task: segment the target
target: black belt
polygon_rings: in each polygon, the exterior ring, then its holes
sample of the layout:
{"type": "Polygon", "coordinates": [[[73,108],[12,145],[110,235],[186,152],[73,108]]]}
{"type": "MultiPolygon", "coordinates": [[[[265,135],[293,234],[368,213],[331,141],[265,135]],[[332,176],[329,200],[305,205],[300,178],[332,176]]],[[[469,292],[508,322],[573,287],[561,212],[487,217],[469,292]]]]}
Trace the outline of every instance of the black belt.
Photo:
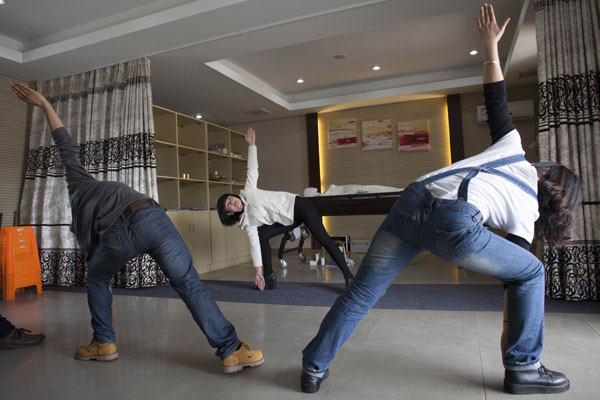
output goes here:
{"type": "Polygon", "coordinates": [[[129,204],[122,214],[125,216],[127,216],[137,210],[147,206],[157,204],[151,199],[141,199],[133,202],[129,204]]]}

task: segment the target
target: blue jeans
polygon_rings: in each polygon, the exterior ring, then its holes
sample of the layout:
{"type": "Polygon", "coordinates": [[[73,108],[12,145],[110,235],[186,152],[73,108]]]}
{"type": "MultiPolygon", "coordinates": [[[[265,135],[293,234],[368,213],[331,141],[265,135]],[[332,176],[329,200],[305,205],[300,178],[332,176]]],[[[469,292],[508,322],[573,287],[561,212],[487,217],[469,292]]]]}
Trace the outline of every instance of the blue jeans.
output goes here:
{"type": "Polygon", "coordinates": [[[203,285],[193,264],[192,257],[185,243],[165,212],[156,206],[148,205],[126,216],[122,215],[101,238],[100,245],[92,256],[88,264],[87,284],[88,288],[88,303],[92,317],[92,325],[94,332],[94,340],[101,343],[115,342],[115,334],[112,324],[112,295],[110,289],[111,278],[117,272],[132,258],[146,252],[158,263],[169,279],[171,284],[189,309],[194,319],[207,338],[211,346],[217,349],[216,355],[223,359],[232,354],[240,345],[235,329],[231,323],[225,319],[210,293],[203,285]]]}
{"type": "Polygon", "coordinates": [[[408,186],[396,203],[379,229],[350,287],[337,300],[324,319],[317,335],[303,351],[303,367],[310,372],[321,373],[325,370],[363,317],[385,292],[396,276],[413,257],[425,249],[439,257],[465,268],[494,277],[504,282],[507,288],[508,346],[504,356],[504,368],[516,370],[539,367],[544,337],[544,270],[542,264],[533,254],[513,243],[491,232],[482,225],[480,212],[473,206],[462,200],[435,199],[421,183],[417,182],[408,186]]]}

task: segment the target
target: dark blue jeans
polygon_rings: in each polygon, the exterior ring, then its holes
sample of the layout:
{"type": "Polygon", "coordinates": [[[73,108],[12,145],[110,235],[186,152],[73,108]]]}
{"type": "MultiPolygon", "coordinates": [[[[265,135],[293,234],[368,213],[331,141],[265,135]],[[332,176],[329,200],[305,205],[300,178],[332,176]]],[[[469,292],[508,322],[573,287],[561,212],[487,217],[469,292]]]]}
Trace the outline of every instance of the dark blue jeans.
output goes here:
{"type": "Polygon", "coordinates": [[[115,342],[115,334],[112,324],[112,295],[109,287],[112,276],[117,272],[132,258],[143,253],[151,255],[165,273],[173,287],[185,303],[199,327],[206,336],[211,346],[217,349],[216,355],[223,359],[235,352],[240,345],[235,329],[231,323],[225,319],[210,293],[203,285],[193,264],[192,256],[183,240],[169,218],[162,209],[152,205],[140,209],[126,216],[122,215],[101,238],[101,243],[89,262],[87,279],[88,289],[88,302],[91,314],[95,340],[101,343],[115,342]]]}
{"type": "Polygon", "coordinates": [[[368,311],[386,291],[396,276],[413,257],[425,249],[446,260],[465,268],[497,278],[507,285],[508,346],[504,356],[504,368],[516,370],[534,368],[539,365],[544,339],[544,270],[540,261],[527,250],[491,232],[482,225],[480,211],[463,200],[448,200],[436,199],[419,182],[409,185],[397,201],[379,229],[349,289],[342,294],[325,317],[316,336],[303,351],[303,365],[306,370],[318,373],[324,372],[339,350],[368,311]]]}

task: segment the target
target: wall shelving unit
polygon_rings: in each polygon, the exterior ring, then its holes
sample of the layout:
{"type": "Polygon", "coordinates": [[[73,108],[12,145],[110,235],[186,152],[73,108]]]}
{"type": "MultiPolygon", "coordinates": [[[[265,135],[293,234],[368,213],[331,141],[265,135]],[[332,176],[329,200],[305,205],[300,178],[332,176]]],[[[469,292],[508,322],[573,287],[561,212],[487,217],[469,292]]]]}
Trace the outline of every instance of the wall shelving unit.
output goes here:
{"type": "Polygon", "coordinates": [[[250,255],[248,241],[245,233],[236,227],[226,229],[222,227],[215,209],[218,198],[225,193],[239,193],[244,186],[246,176],[248,148],[244,134],[155,105],[153,109],[159,202],[169,215],[190,249],[194,258],[194,262],[199,272],[206,272],[250,260],[250,255]]]}

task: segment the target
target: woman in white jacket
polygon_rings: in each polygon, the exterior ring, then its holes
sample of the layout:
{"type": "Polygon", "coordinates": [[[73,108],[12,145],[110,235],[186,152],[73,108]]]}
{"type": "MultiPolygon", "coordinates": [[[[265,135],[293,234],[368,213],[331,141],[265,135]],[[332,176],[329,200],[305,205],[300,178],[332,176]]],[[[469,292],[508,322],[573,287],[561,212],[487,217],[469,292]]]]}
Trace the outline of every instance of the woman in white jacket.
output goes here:
{"type": "Polygon", "coordinates": [[[348,267],[344,256],[333,240],[328,235],[322,223],[321,218],[309,201],[292,193],[261,190],[257,188],[258,172],[257,149],[255,143],[255,132],[253,128],[249,128],[245,138],[249,145],[248,158],[248,168],[246,184],[239,196],[234,194],[225,194],[220,197],[217,204],[217,209],[222,223],[226,226],[231,226],[236,223],[247,232],[250,241],[252,262],[255,268],[255,284],[259,290],[276,288],[276,276],[272,269],[271,256],[270,238],[289,231],[303,223],[307,226],[317,241],[328,251],[343,274],[347,288],[350,284],[353,276],[348,267]]]}

